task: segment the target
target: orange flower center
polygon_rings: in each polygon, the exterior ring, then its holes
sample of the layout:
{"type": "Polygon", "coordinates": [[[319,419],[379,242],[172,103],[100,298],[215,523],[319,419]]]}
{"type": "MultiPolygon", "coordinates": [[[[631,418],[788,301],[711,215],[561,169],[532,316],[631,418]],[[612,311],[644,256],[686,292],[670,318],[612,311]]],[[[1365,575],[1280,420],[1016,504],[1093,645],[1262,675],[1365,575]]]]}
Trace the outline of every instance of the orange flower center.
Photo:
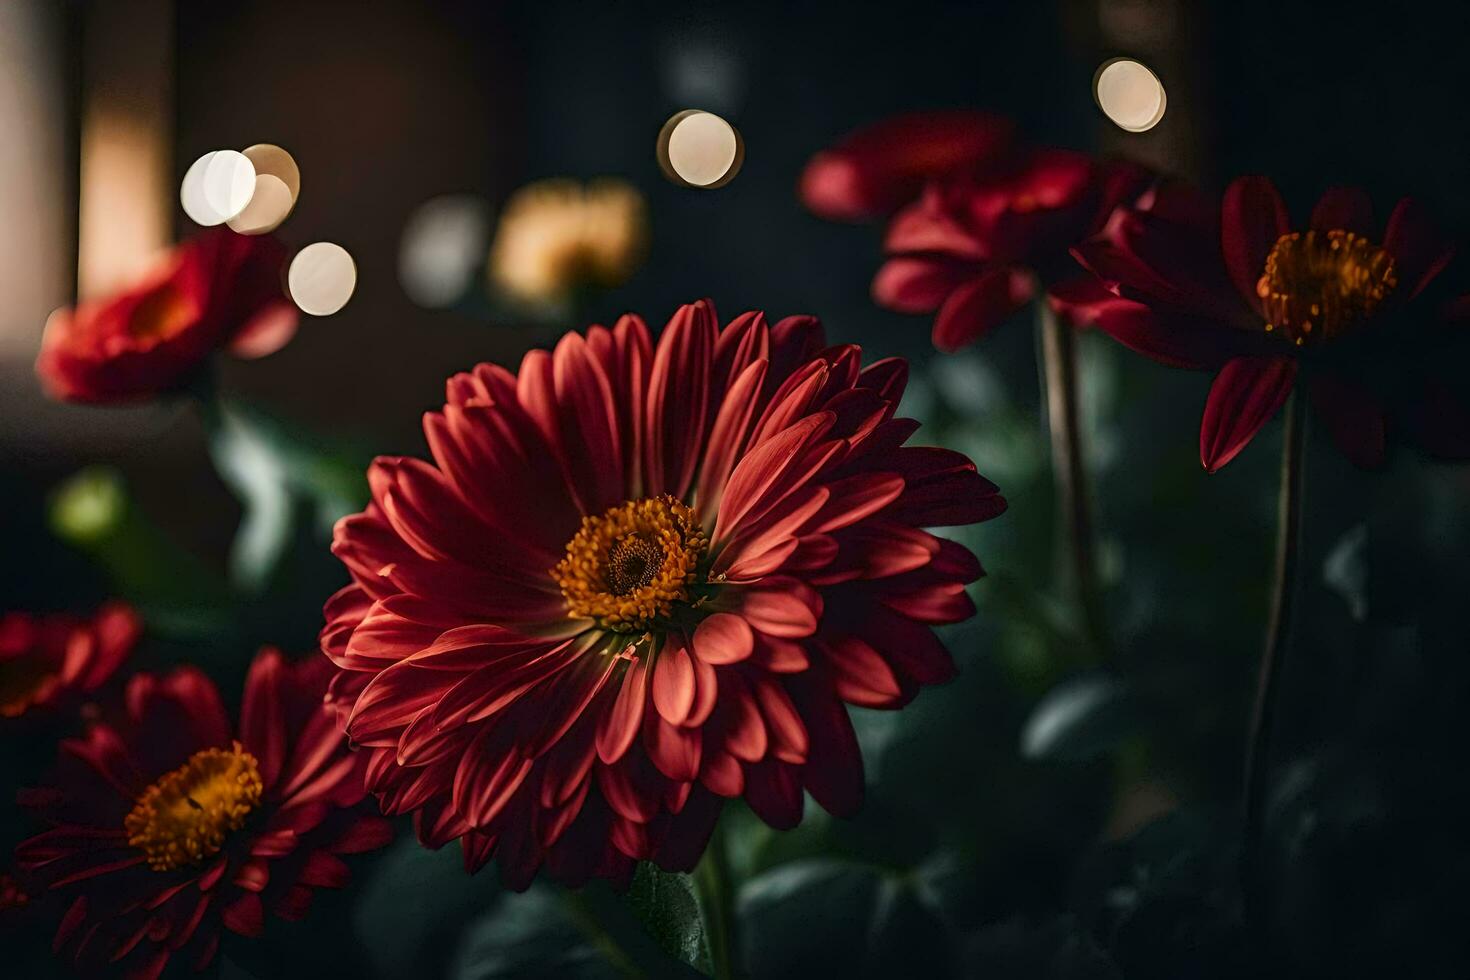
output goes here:
{"type": "Polygon", "coordinates": [[[220,851],[228,834],[242,827],[249,814],[260,804],[264,788],[256,759],[236,743],[229,749],[208,748],[195,753],[183,765],[161,777],[142,794],[124,821],[130,845],[143,851],[152,870],[165,871],[196,864],[220,851]]]}
{"type": "Polygon", "coordinates": [[[168,338],[189,325],[195,317],[195,306],[181,290],[171,283],[164,285],[145,296],[135,308],[128,322],[130,333],[139,338],[168,338]]]}
{"type": "Polygon", "coordinates": [[[565,557],[551,572],[564,594],[570,618],[595,618],[603,628],[621,632],[644,631],[671,614],[676,603],[688,602],[709,542],[690,508],[669,495],[623,503],[596,517],[584,517],[580,529],[567,545],[565,557]]]}
{"type": "Polygon", "coordinates": [[[1270,251],[1256,289],[1267,318],[1266,332],[1277,331],[1299,347],[1309,340],[1328,340],[1369,317],[1397,285],[1393,259],[1387,252],[1352,231],[1332,230],[1324,232],[1294,232],[1281,236],[1270,251]]]}

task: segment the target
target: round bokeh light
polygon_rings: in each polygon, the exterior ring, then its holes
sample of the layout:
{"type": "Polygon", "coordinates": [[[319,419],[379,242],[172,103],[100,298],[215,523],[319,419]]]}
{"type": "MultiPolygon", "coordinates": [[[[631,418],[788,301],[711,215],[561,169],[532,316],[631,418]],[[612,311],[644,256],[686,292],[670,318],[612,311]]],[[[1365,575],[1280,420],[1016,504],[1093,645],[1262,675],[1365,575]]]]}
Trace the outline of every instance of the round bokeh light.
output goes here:
{"type": "Polygon", "coordinates": [[[1153,71],[1138,61],[1125,58],[1117,58],[1104,63],[1094,77],[1094,94],[1099,107],[1114,124],[1128,132],[1141,133],[1153,128],[1164,116],[1167,100],[1163,85],[1153,71]]]}
{"type": "Polygon", "coordinates": [[[712,189],[725,185],[737,175],[743,163],[744,145],[739,133],[730,123],[716,114],[700,110],[689,109],[676,114],[664,124],[657,141],[657,156],[664,173],[676,183],[695,188],[712,189]]]}
{"type": "Polygon", "coordinates": [[[287,276],[288,289],[292,299],[303,312],[316,316],[328,316],[342,309],[352,296],[357,279],[355,264],[349,253],[342,246],[329,242],[316,242],[305,247],[293,258],[287,276]]]}

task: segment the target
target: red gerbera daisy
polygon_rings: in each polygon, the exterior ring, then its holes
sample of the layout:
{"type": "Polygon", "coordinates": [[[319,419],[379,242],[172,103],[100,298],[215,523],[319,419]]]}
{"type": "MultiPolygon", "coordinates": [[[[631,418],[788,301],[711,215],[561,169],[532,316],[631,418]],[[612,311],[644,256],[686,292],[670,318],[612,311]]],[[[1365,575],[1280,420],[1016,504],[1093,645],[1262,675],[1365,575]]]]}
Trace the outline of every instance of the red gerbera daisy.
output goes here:
{"type": "Polygon", "coordinates": [[[894,216],[883,244],[888,257],[871,285],[875,301],[887,308],[906,313],[934,313],[933,342],[940,350],[953,351],[968,345],[1027,305],[1039,290],[1074,290],[1073,282],[1081,277],[1068,249],[1096,233],[1115,207],[1141,193],[1147,179],[1142,169],[1129,165],[1099,163],[1083,153],[1045,148],[1020,155],[1003,168],[931,182],[919,200],[894,216]]]}
{"type": "Polygon", "coordinates": [[[1342,452],[1357,465],[1368,468],[1383,464],[1391,421],[1433,455],[1470,458],[1470,414],[1442,377],[1450,344],[1458,339],[1423,296],[1454,252],[1420,207],[1407,198],[1398,202],[1381,234],[1376,230],[1368,197],[1356,188],[1332,188],[1318,202],[1306,227],[1293,226],[1274,186],[1264,177],[1243,177],[1228,187],[1217,215],[1187,188],[1167,187],[1117,211],[1097,238],[1076,251],[1114,294],[1079,302],[1073,310],[1129,347],[1165,364],[1217,371],[1201,421],[1201,459],[1211,472],[1233,459],[1284,403],[1299,379],[1307,381],[1312,404],[1342,452]]]}
{"type": "Polygon", "coordinates": [[[79,967],[89,971],[110,967],[131,976],[156,977],[176,953],[198,969],[213,959],[223,927],[250,937],[260,934],[266,911],[291,920],[306,914],[314,887],[342,887],[349,875],[340,855],[381,847],[391,835],[386,820],[355,807],[363,799],[363,758],[350,753],[322,699],[327,673],[317,660],[293,666],[274,650],[265,650],[254,660],[247,680],[239,725],[233,726],[210,679],[194,668],[182,668],[162,678],[139,673],[127,685],[124,710],[116,720],[95,723],[83,737],[62,742],[58,769],[50,787],[24,792],[22,802],[38,811],[51,828],[17,847],[18,864],[41,886],[71,901],[55,937],[56,948],[69,948],[79,967]]]}
{"type": "Polygon", "coordinates": [[[100,608],[90,620],[66,615],[39,616],[18,612],[0,615],[0,718],[16,718],[38,709],[49,709],[95,693],[112,677],[132,651],[142,628],[137,615],[123,603],[109,603],[100,608]]]}
{"type": "Polygon", "coordinates": [[[227,347],[240,357],[261,357],[282,347],[294,333],[297,316],[283,289],[284,249],[270,236],[243,236],[221,227],[206,232],[174,249],[155,270],[134,286],[112,297],[53,312],[46,326],[36,370],[47,391],[59,400],[109,404],[143,399],[182,386],[216,350],[227,347]]]}
{"type": "Polygon", "coordinates": [[[918,424],[894,415],[907,376],[904,362],[886,359],[861,370],[857,347],[825,347],[817,321],[795,316],[770,327],[761,313],[746,313],[721,330],[711,304],[702,301],[679,310],[654,348],[644,323],[631,316],[526,355],[518,374],[487,363],[449,380],[445,407],[424,417],[433,462],[383,457],[370,470],[373,503],[338,524],[334,546],[355,580],[327,603],[323,648],[339,669],[331,690],[352,741],[370,752],[369,782],[389,813],[415,812],[419,837],[434,848],[459,837],[471,871],[497,854],[505,881],[524,889],[541,866],[565,881],[628,876],[637,858],[690,869],[704,848],[724,799],[742,796],[773,827],[797,824],[805,790],[832,813],[850,814],[863,797],[862,761],[844,703],[895,709],[954,669],[930,626],[971,616],[965,585],[983,574],[971,552],[922,528],[978,522],[1001,514],[1006,502],[965,457],[943,449],[904,446],[918,424]]]}

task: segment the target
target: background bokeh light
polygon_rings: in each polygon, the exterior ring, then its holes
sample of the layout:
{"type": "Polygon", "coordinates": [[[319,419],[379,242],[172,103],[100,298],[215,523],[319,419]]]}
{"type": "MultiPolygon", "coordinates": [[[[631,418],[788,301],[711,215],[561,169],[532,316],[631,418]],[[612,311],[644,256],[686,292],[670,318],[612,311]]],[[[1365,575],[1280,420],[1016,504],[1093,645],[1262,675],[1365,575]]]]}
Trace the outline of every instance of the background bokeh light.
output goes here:
{"type": "Polygon", "coordinates": [[[1162,120],[1167,106],[1166,90],[1154,72],[1140,62],[1124,57],[1105,62],[1097,71],[1094,83],[1094,92],[1097,103],[1107,117],[1120,128],[1129,132],[1140,133],[1150,130],[1162,120]]]}
{"type": "Polygon", "coordinates": [[[743,163],[744,145],[739,132],[723,118],[713,113],[691,109],[682,111],[669,119],[659,134],[657,154],[661,167],[670,178],[689,187],[711,189],[723,186],[737,175],[743,163]]]}
{"type": "Polygon", "coordinates": [[[301,249],[291,262],[287,278],[288,288],[292,299],[302,311],[314,316],[326,316],[337,312],[345,306],[355,290],[357,275],[355,263],[345,248],[333,242],[316,242],[301,249]]]}

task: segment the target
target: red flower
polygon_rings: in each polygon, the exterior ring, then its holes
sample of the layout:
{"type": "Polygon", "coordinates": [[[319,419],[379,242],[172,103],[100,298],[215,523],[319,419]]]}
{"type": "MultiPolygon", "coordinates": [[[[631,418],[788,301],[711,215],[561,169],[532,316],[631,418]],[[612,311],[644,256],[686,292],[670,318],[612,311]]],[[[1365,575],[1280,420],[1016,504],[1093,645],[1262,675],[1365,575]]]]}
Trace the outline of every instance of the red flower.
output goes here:
{"type": "Polygon", "coordinates": [[[799,194],[804,204],[817,215],[834,220],[864,220],[882,216],[915,198],[929,178],[974,171],[995,161],[1009,149],[1014,129],[1009,119],[966,109],[908,114],[884,120],[854,132],[832,148],[818,153],[809,161],[800,178],[799,194]]]}
{"type": "Polygon", "coordinates": [[[1100,164],[1082,153],[1045,148],[1018,156],[1002,169],[931,182],[921,199],[896,215],[888,228],[884,248],[889,257],[873,281],[873,297],[883,307],[906,313],[935,313],[933,341],[940,350],[953,351],[965,347],[1032,301],[1038,285],[1070,291],[1079,273],[1068,249],[1095,233],[1117,205],[1141,192],[1147,177],[1132,165],[1100,164]]]}
{"type": "Polygon", "coordinates": [[[563,881],[628,877],[637,858],[684,870],[697,862],[725,799],[742,796],[767,823],[785,829],[801,820],[804,789],[832,813],[852,813],[864,794],[861,756],[844,704],[895,709],[955,669],[930,627],[973,614],[964,585],[983,574],[971,552],[922,528],[984,521],[1003,512],[1005,501],[964,456],[944,449],[905,447],[918,424],[893,416],[908,373],[902,360],[884,360],[861,371],[855,346],[825,347],[817,321],[795,316],[769,327],[761,313],[747,313],[720,330],[713,307],[704,301],[680,309],[654,348],[642,320],[631,316],[526,355],[517,374],[487,363],[448,381],[446,406],[424,418],[433,461],[381,457],[369,472],[374,502],[338,524],[334,546],[355,580],[327,603],[323,648],[340,670],[330,690],[352,741],[370,753],[369,782],[389,813],[415,812],[418,835],[431,848],[459,838],[471,871],[498,854],[503,879],[523,889],[541,866],[563,881]]]}
{"type": "Polygon", "coordinates": [[[115,722],[96,723],[81,738],[64,741],[52,786],[23,793],[22,802],[36,809],[52,828],[17,848],[18,865],[43,886],[71,901],[55,937],[56,948],[68,947],[84,972],[110,967],[131,976],[156,977],[176,953],[198,969],[213,959],[223,927],[247,936],[259,935],[266,911],[294,921],[306,913],[314,888],[345,885],[350,872],[339,856],[378,848],[391,836],[387,821],[352,808],[363,798],[362,758],[350,753],[322,699],[326,677],[319,660],[292,666],[277,651],[265,650],[254,660],[246,683],[239,725],[233,728],[213,684],[198,670],[184,667],[164,677],[136,674],[127,686],[125,710],[115,722]]]}
{"type": "Polygon", "coordinates": [[[112,677],[132,651],[142,628],[136,613],[122,603],[108,603],[89,620],[63,615],[37,617],[26,613],[11,613],[0,616],[0,718],[15,718],[39,709],[51,709],[94,693],[112,677]]]}
{"type": "Polygon", "coordinates": [[[1470,458],[1470,414],[1440,376],[1456,338],[1421,295],[1450,261],[1453,248],[1435,232],[1424,210],[1408,198],[1400,201],[1379,233],[1366,194],[1354,188],[1334,188],[1319,200],[1306,227],[1293,226],[1274,186],[1263,177],[1244,177],[1229,185],[1217,215],[1190,191],[1172,186],[1144,196],[1135,207],[1118,209],[1100,236],[1077,249],[1077,256],[1101,278],[1110,293],[1077,299],[1072,313],[1094,323],[1126,345],[1165,364],[1216,371],[1201,425],[1201,459],[1210,472],[1232,460],[1284,403],[1298,379],[1304,379],[1317,414],[1347,458],[1366,469],[1382,465],[1392,425],[1436,456],[1470,458]]]}
{"type": "Polygon", "coordinates": [[[240,357],[261,357],[282,347],[294,332],[297,314],[282,290],[283,248],[269,236],[243,236],[222,228],[205,233],[173,250],[164,263],[132,288],[113,297],[57,311],[48,322],[35,369],[51,395],[61,400],[94,403],[115,403],[147,398],[181,386],[217,348],[228,347],[240,357]]]}

